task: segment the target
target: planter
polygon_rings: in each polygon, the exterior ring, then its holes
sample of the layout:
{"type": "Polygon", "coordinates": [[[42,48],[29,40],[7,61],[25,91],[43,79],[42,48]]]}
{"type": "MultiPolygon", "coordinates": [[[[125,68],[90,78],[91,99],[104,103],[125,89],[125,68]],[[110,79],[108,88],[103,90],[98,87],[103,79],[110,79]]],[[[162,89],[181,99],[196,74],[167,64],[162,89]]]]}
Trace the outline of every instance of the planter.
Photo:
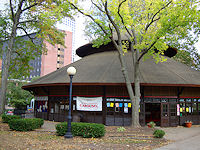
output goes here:
{"type": "Polygon", "coordinates": [[[152,121],[148,123],[147,122],[147,126],[150,128],[154,128],[156,124],[152,121]]]}
{"type": "Polygon", "coordinates": [[[185,127],[191,128],[190,127],[192,126],[192,122],[185,122],[185,127]]]}
{"type": "Polygon", "coordinates": [[[153,127],[151,125],[147,125],[149,129],[150,128],[153,127]]]}

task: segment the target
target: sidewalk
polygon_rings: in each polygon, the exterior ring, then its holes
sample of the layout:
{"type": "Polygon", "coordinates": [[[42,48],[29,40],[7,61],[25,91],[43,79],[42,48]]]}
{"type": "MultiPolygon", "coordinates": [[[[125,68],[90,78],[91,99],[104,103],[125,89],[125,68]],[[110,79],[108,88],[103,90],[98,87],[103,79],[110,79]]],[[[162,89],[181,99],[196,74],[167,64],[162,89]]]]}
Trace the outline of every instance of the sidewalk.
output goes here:
{"type": "Polygon", "coordinates": [[[179,127],[162,128],[158,128],[164,130],[166,133],[165,138],[169,140],[174,141],[174,142],[168,145],[164,146],[160,148],[155,149],[158,150],[199,150],[200,148],[200,128],[199,124],[198,126],[193,125],[191,128],[186,128],[181,126],[179,127]]]}
{"type": "Polygon", "coordinates": [[[61,122],[57,122],[49,121],[44,120],[44,124],[43,125],[40,129],[36,129],[36,131],[47,132],[56,132],[56,130],[55,125],[61,122]]]}

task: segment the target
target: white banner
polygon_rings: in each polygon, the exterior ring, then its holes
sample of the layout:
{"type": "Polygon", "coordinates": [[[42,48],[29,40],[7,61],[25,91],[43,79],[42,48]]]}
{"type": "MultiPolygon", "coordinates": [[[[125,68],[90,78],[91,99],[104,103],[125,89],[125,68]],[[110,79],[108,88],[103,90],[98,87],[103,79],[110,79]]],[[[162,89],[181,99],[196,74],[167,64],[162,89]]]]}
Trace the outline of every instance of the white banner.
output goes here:
{"type": "Polygon", "coordinates": [[[77,109],[77,110],[88,111],[102,111],[102,97],[93,97],[95,98],[88,97],[90,98],[82,97],[77,97],[76,103],[77,109]]]}

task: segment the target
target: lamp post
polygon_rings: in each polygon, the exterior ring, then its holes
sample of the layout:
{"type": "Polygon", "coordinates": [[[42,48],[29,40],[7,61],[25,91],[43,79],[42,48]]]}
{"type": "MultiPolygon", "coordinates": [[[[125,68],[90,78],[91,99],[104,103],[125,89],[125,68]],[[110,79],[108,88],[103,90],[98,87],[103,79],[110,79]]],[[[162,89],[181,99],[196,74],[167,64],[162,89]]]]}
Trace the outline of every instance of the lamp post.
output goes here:
{"type": "Polygon", "coordinates": [[[69,105],[68,120],[67,131],[65,135],[63,136],[66,138],[73,138],[73,136],[71,132],[71,122],[72,118],[71,113],[71,108],[72,94],[72,79],[73,77],[76,73],[76,69],[73,67],[69,67],[67,70],[67,74],[69,75],[70,79],[70,86],[69,101],[69,105]]]}

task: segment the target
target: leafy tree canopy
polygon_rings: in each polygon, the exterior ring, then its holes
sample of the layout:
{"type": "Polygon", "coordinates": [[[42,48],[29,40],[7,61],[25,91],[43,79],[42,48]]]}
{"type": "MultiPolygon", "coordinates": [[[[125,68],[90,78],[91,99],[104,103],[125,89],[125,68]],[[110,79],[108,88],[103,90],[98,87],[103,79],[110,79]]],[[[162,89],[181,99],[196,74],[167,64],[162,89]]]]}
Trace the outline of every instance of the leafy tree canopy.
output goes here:
{"type": "Polygon", "coordinates": [[[133,105],[132,110],[132,127],[139,127],[139,113],[140,89],[140,82],[139,63],[142,58],[146,59],[150,56],[154,58],[156,62],[161,62],[167,59],[161,55],[169,46],[174,47],[178,49],[182,49],[192,45],[197,42],[200,26],[200,11],[198,10],[199,0],[120,0],[116,1],[106,0],[91,0],[92,8],[90,11],[86,11],[74,1],[70,1],[71,6],[80,13],[90,18],[86,29],[93,40],[93,46],[98,47],[103,44],[107,44],[111,41],[118,52],[121,66],[122,73],[124,77],[128,93],[133,105]],[[129,78],[123,53],[127,51],[128,47],[132,51],[133,60],[134,92],[132,86],[129,78]]]}
{"type": "Polygon", "coordinates": [[[10,39],[13,35],[14,26],[16,25],[16,34],[14,46],[14,49],[12,49],[12,53],[10,70],[10,78],[19,78],[23,76],[29,76],[29,73],[32,68],[29,65],[29,61],[34,59],[42,54],[46,52],[46,46],[43,41],[44,40],[54,45],[59,44],[64,45],[64,33],[57,29],[56,28],[56,22],[60,21],[65,15],[70,17],[69,12],[69,5],[64,3],[60,0],[12,0],[7,3],[4,10],[0,12],[0,36],[1,48],[0,55],[2,59],[3,54],[5,59],[5,54],[8,48],[8,43],[10,39]],[[16,19],[17,15],[20,15],[17,21],[16,19]],[[27,36],[27,39],[22,37],[27,36]]]}
{"type": "Polygon", "coordinates": [[[168,46],[175,47],[178,49],[187,50],[193,49],[196,51],[194,44],[198,41],[199,37],[200,21],[200,12],[198,8],[200,4],[198,0],[175,0],[177,1],[169,0],[129,0],[117,1],[97,0],[95,1],[91,0],[92,6],[92,10],[84,13],[80,6],[74,4],[79,10],[79,11],[93,19],[87,21],[88,24],[86,28],[86,32],[94,42],[94,46],[99,46],[103,44],[106,44],[111,41],[110,38],[117,32],[109,17],[112,19],[115,24],[119,29],[120,33],[126,38],[134,42],[134,49],[140,49],[140,55],[139,60],[143,57],[148,58],[149,56],[153,56],[158,61],[156,62],[166,60],[158,54],[163,54],[163,50],[166,50],[168,46]],[[154,49],[159,50],[159,53],[155,53],[154,49]],[[99,24],[100,26],[96,25],[99,24]]]}
{"type": "Polygon", "coordinates": [[[7,96],[7,99],[10,104],[15,106],[15,104],[26,104],[24,105],[30,104],[31,99],[33,98],[33,95],[28,91],[22,89],[21,87],[25,84],[27,84],[20,81],[10,81],[8,84],[6,98],[7,96]]]}
{"type": "Polygon", "coordinates": [[[173,57],[175,60],[185,64],[189,66],[190,66],[195,69],[200,70],[200,54],[199,54],[195,51],[196,52],[191,52],[184,50],[179,50],[177,54],[173,57]]]}

